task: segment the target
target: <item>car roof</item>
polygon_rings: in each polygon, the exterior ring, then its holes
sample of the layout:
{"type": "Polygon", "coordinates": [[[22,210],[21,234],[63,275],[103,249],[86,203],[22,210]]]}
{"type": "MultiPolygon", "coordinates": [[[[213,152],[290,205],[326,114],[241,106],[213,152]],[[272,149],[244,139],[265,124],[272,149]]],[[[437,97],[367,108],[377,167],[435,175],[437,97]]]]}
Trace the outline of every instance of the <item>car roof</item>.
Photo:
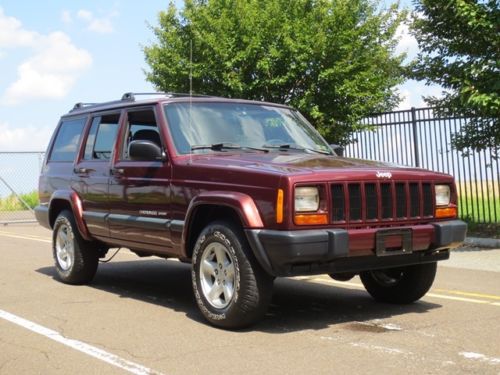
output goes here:
{"type": "Polygon", "coordinates": [[[192,102],[204,102],[253,104],[273,106],[285,108],[291,108],[285,105],[262,101],[257,101],[241,99],[233,99],[215,96],[182,94],[178,93],[133,93],[129,92],[124,94],[120,100],[97,103],[76,103],[70,111],[61,117],[66,117],[91,113],[98,111],[103,111],[133,107],[138,107],[147,105],[151,105],[159,103],[192,102]],[[151,96],[146,99],[137,100],[136,96],[151,96]]]}

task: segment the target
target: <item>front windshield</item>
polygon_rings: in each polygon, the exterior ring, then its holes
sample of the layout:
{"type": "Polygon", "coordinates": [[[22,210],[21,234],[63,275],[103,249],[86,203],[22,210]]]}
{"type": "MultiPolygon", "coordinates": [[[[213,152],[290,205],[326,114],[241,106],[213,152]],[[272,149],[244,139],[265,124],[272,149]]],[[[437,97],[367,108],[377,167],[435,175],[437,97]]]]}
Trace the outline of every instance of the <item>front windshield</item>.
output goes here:
{"type": "Polygon", "coordinates": [[[173,103],[165,105],[165,112],[176,149],[181,154],[189,154],[197,148],[203,152],[213,152],[213,149],[204,149],[198,146],[220,145],[225,144],[249,149],[253,148],[269,150],[304,150],[309,152],[332,153],[330,147],[309,123],[296,111],[290,109],[261,104],[221,103],[173,103]]]}

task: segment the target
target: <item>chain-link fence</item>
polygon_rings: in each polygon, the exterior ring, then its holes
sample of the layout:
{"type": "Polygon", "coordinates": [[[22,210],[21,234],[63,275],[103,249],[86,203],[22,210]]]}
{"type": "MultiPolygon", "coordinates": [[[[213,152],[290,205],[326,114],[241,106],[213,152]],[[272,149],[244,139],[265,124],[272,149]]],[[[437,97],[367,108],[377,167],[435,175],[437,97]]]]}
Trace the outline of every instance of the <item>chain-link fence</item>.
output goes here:
{"type": "Polygon", "coordinates": [[[0,224],[35,221],[33,209],[38,203],[38,179],[43,162],[44,156],[44,152],[0,152],[0,224]]]}

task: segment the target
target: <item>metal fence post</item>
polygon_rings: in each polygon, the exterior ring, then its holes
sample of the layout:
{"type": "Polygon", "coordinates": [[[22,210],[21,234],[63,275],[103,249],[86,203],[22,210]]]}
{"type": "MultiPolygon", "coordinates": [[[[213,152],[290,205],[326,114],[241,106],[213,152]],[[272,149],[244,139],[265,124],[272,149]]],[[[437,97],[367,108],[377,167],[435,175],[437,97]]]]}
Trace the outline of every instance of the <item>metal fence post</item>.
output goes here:
{"type": "Polygon", "coordinates": [[[418,142],[417,126],[416,115],[416,111],[415,107],[411,107],[411,116],[413,135],[413,141],[414,151],[415,165],[416,167],[420,167],[419,153],[418,142]]]}

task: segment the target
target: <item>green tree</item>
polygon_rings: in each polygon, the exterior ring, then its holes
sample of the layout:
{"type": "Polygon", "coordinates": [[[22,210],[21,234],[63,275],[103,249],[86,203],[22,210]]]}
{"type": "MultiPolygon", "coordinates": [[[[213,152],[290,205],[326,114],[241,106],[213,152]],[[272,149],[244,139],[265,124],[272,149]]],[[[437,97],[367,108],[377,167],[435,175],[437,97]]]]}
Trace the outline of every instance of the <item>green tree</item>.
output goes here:
{"type": "Polygon", "coordinates": [[[429,105],[438,107],[438,112],[443,114],[472,117],[463,127],[461,132],[453,135],[452,144],[466,155],[471,151],[480,151],[489,148],[498,156],[500,144],[500,73],[500,13],[498,0],[420,0],[415,2],[412,29],[421,50],[413,70],[415,78],[440,85],[445,89],[441,97],[425,97],[426,101],[429,105]]]}
{"type": "Polygon", "coordinates": [[[396,4],[385,10],[380,10],[374,1],[364,0],[186,0],[184,8],[179,12],[171,2],[167,10],[159,13],[159,25],[152,28],[157,41],[143,49],[150,69],[145,75],[158,89],[166,91],[188,92],[190,68],[192,69],[192,87],[194,92],[206,94],[268,101],[287,104],[298,108],[330,141],[345,145],[351,132],[359,126],[359,120],[369,114],[389,110],[399,103],[399,95],[393,88],[404,80],[403,55],[396,55],[394,51],[397,41],[395,34],[397,27],[406,16],[396,4]],[[192,42],[192,65],[189,59],[192,42]]]}

